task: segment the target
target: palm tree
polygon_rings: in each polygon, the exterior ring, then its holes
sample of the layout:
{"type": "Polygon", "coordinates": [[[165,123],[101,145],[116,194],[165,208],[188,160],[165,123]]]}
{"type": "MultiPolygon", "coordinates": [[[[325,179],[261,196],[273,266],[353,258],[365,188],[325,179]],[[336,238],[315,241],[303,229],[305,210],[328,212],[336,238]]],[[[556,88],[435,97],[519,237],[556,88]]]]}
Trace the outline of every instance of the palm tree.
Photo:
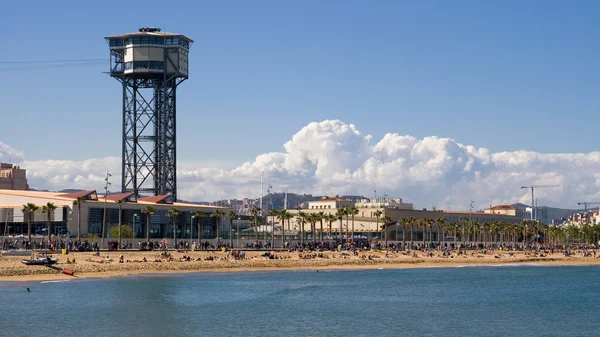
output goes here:
{"type": "Polygon", "coordinates": [[[82,197],[77,197],[77,199],[73,201],[73,206],[77,206],[78,210],[78,224],[77,241],[80,242],[81,240],[81,203],[85,202],[85,199],[82,197]]]}
{"type": "Polygon", "coordinates": [[[406,233],[409,226],[411,222],[411,218],[403,218],[400,220],[400,224],[403,228],[402,239],[402,249],[405,250],[406,246],[406,233]]]}
{"type": "Polygon", "coordinates": [[[277,209],[273,208],[269,209],[269,210],[267,215],[272,217],[272,237],[271,241],[274,248],[275,235],[274,237],[275,229],[275,219],[279,212],[277,209]]]}
{"type": "Polygon", "coordinates": [[[49,244],[51,241],[51,236],[52,232],[51,223],[53,211],[57,209],[57,207],[54,203],[50,202],[46,203],[48,204],[42,206],[42,212],[43,214],[47,214],[48,234],[48,238],[49,244]]]}
{"type": "Polygon", "coordinates": [[[197,224],[198,240],[198,244],[202,243],[201,242],[202,223],[201,219],[204,217],[210,216],[209,215],[209,213],[200,210],[196,210],[193,214],[193,217],[197,219],[197,224]]]}
{"type": "Polygon", "coordinates": [[[305,212],[299,211],[298,214],[298,218],[300,221],[300,244],[302,245],[304,242],[304,225],[307,220],[307,215],[305,212]]]}
{"type": "Polygon", "coordinates": [[[465,229],[466,225],[469,221],[469,218],[465,216],[461,217],[460,216],[459,221],[460,221],[462,225],[462,229],[461,238],[463,242],[463,244],[466,244],[465,237],[465,229]]]}
{"type": "Polygon", "coordinates": [[[317,214],[317,219],[320,223],[320,240],[322,243],[323,239],[323,223],[326,219],[326,217],[327,215],[322,211],[315,214],[317,214]]]}
{"type": "Polygon", "coordinates": [[[379,218],[383,215],[383,211],[382,210],[378,210],[374,212],[374,216],[376,217],[376,230],[378,231],[379,239],[380,240],[382,239],[382,235],[380,231],[379,224],[379,218]]]}
{"type": "Polygon", "coordinates": [[[332,232],[332,223],[337,220],[337,217],[333,214],[329,213],[331,214],[325,214],[323,218],[323,220],[327,222],[328,224],[328,237],[331,238],[332,232]]]}
{"type": "Polygon", "coordinates": [[[150,232],[151,220],[151,216],[156,212],[155,208],[149,205],[143,209],[142,208],[141,213],[146,214],[147,218],[146,225],[146,242],[148,243],[150,240],[150,232]]]}
{"type": "Polygon", "coordinates": [[[291,213],[290,213],[286,210],[281,210],[280,212],[279,210],[278,218],[281,222],[282,232],[282,241],[281,248],[284,248],[285,244],[285,220],[288,220],[288,230],[289,228],[289,220],[293,217],[291,213]]]}
{"type": "Polygon", "coordinates": [[[441,231],[446,223],[446,219],[445,217],[441,217],[434,220],[437,228],[438,236],[438,245],[441,249],[441,231]]]}
{"type": "Polygon", "coordinates": [[[346,218],[346,237],[347,239],[350,238],[350,229],[349,222],[350,208],[345,207],[344,210],[344,214],[346,218]]]}
{"type": "Polygon", "coordinates": [[[339,236],[341,242],[343,239],[343,234],[342,221],[344,214],[345,213],[344,208],[340,208],[336,210],[336,219],[339,220],[339,236]]]}
{"type": "Polygon", "coordinates": [[[235,211],[231,210],[227,213],[227,217],[229,220],[229,233],[230,247],[233,248],[232,227],[233,218],[234,220],[237,216],[237,214],[235,211]]]}
{"type": "Polygon", "coordinates": [[[225,215],[225,214],[218,209],[216,209],[210,216],[216,219],[216,233],[217,245],[217,249],[219,246],[220,239],[219,226],[219,221],[222,216],[225,215]]]}
{"type": "Polygon", "coordinates": [[[408,219],[410,231],[410,240],[411,248],[414,243],[413,233],[414,225],[417,221],[418,220],[414,217],[409,217],[408,219]]]}
{"type": "Polygon", "coordinates": [[[423,235],[422,240],[423,240],[422,244],[424,249],[425,245],[427,231],[427,228],[429,224],[429,219],[419,219],[418,221],[419,227],[420,225],[423,229],[423,235]]]}
{"type": "Polygon", "coordinates": [[[23,206],[23,210],[22,208],[23,213],[27,215],[28,229],[28,240],[31,245],[31,225],[33,221],[35,214],[35,213],[39,208],[40,207],[33,203],[28,203],[24,205],[23,206]]]}
{"type": "Polygon", "coordinates": [[[259,207],[255,206],[253,206],[250,210],[250,215],[253,217],[254,229],[256,237],[256,241],[258,244],[258,233],[259,221],[259,217],[261,210],[259,207]]]}
{"type": "Polygon", "coordinates": [[[181,215],[181,211],[175,208],[171,208],[167,213],[167,216],[171,218],[173,223],[173,232],[174,246],[176,250],[177,248],[177,218],[181,215]]]}
{"type": "Polygon", "coordinates": [[[392,220],[391,217],[386,215],[382,219],[383,222],[382,227],[383,232],[384,230],[385,236],[385,247],[387,250],[388,246],[388,239],[387,228],[388,224],[390,224],[392,220]]]}
{"type": "Polygon", "coordinates": [[[355,215],[359,214],[359,210],[355,207],[352,207],[348,209],[348,211],[352,218],[352,240],[354,243],[354,235],[355,237],[354,228],[354,221],[355,215]]]}
{"type": "Polygon", "coordinates": [[[121,245],[121,236],[122,216],[122,205],[126,202],[122,199],[118,199],[120,200],[117,200],[118,208],[118,231],[119,229],[118,236],[119,234],[118,241],[118,245],[117,249],[120,249],[121,245]]]}

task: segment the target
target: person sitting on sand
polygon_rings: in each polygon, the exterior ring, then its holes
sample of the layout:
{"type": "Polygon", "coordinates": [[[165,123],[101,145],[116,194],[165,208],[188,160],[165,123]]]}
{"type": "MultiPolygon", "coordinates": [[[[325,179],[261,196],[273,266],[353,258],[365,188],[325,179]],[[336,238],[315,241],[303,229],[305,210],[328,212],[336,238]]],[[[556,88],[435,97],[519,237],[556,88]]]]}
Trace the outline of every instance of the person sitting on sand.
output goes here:
{"type": "Polygon", "coordinates": [[[67,264],[71,264],[71,262],[69,258],[67,257],[66,261],[64,262],[67,264]]]}
{"type": "Polygon", "coordinates": [[[124,263],[124,256],[122,255],[120,255],[119,259],[119,263],[124,263]]]}

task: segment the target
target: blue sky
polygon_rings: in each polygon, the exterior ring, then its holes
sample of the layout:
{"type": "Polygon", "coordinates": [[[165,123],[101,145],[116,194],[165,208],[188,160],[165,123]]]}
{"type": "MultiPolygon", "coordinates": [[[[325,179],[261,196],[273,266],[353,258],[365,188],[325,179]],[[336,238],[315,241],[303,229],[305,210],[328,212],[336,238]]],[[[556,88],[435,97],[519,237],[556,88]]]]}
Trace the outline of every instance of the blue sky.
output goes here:
{"type": "MultiPolygon", "coordinates": [[[[229,1],[212,2],[116,1],[88,2],[79,1],[29,2],[10,1],[4,4],[0,19],[0,33],[5,47],[0,48],[0,62],[109,58],[104,36],[135,31],[142,26],[159,26],[165,31],[182,33],[196,41],[190,52],[190,79],[178,89],[178,160],[205,160],[241,163],[263,153],[282,150],[282,144],[309,122],[336,119],[356,124],[362,132],[379,139],[388,131],[420,138],[431,135],[454,138],[461,143],[487,148],[494,152],[525,149],[545,153],[588,152],[597,150],[594,140],[597,128],[600,85],[598,2],[590,1],[381,1],[229,1]]],[[[0,141],[24,151],[27,159],[81,159],[120,155],[121,119],[121,92],[118,82],[103,73],[108,70],[108,62],[99,65],[19,71],[11,70],[9,64],[0,63],[2,110],[0,141]]]]}

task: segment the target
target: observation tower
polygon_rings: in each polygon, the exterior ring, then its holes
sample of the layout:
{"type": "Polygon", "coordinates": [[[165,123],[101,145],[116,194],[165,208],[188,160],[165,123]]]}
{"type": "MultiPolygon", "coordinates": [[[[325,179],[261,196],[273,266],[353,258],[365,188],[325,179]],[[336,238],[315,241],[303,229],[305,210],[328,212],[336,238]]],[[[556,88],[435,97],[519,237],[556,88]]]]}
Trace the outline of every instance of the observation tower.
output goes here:
{"type": "Polygon", "coordinates": [[[110,76],[118,80],[122,85],[122,102],[123,118],[122,141],[122,177],[121,186],[122,192],[134,192],[139,196],[172,194],[173,200],[177,200],[176,131],[176,87],[188,78],[188,54],[193,41],[183,35],[163,32],[159,28],[143,27],[137,32],[105,37],[110,49],[110,76]]]}

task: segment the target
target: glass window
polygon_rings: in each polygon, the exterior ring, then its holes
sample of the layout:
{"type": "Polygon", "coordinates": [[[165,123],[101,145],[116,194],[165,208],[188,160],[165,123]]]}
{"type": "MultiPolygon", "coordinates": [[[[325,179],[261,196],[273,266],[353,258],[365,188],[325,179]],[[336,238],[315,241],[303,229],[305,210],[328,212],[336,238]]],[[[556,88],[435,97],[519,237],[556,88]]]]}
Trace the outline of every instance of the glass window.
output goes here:
{"type": "Polygon", "coordinates": [[[118,38],[114,38],[109,40],[109,46],[113,47],[118,46],[123,46],[123,39],[118,38]]]}

